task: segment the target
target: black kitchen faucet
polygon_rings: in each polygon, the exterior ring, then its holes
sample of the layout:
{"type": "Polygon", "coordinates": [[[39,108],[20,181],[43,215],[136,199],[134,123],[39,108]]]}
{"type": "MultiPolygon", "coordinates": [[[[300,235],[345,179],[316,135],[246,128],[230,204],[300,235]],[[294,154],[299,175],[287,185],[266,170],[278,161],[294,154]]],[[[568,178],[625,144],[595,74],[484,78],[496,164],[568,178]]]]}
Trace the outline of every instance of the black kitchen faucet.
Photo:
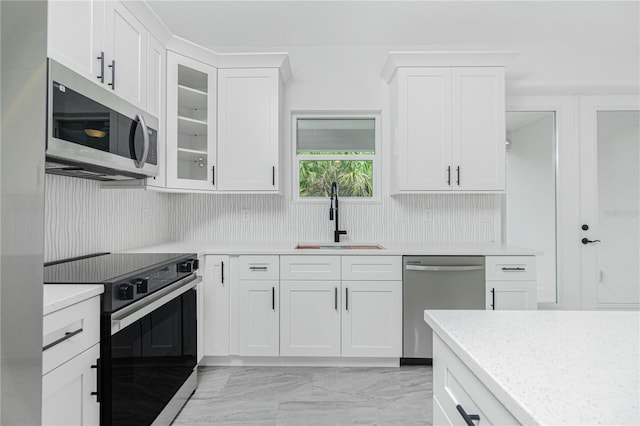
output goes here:
{"type": "Polygon", "coordinates": [[[338,190],[336,181],[333,181],[331,188],[331,201],[329,219],[335,221],[334,242],[339,243],[340,241],[340,235],[348,234],[346,230],[339,230],[339,218],[338,207],[339,203],[338,198],[338,190]]]}

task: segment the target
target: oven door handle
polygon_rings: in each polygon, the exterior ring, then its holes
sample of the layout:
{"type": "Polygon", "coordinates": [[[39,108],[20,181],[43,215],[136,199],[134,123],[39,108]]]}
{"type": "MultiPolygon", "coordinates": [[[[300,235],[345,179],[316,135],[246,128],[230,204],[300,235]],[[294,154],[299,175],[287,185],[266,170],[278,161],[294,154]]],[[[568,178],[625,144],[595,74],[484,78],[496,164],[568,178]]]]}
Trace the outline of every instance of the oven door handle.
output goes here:
{"type": "Polygon", "coordinates": [[[172,284],[121,310],[111,316],[111,335],[115,334],[129,325],[135,322],[167,303],[193,288],[202,281],[202,277],[197,275],[191,275],[172,284]]]}

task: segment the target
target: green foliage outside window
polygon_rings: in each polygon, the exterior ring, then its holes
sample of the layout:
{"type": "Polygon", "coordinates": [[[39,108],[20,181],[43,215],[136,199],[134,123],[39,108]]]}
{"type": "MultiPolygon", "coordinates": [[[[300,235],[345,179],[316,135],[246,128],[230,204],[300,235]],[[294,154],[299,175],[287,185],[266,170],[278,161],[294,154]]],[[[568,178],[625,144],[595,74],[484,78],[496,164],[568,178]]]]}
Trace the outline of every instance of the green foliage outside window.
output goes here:
{"type": "MultiPolygon", "coordinates": [[[[299,161],[300,169],[300,197],[330,197],[332,181],[337,181],[339,195],[343,197],[373,197],[373,162],[369,160],[303,160],[299,161]]],[[[347,154],[355,153],[324,153],[332,155],[347,154]]]]}

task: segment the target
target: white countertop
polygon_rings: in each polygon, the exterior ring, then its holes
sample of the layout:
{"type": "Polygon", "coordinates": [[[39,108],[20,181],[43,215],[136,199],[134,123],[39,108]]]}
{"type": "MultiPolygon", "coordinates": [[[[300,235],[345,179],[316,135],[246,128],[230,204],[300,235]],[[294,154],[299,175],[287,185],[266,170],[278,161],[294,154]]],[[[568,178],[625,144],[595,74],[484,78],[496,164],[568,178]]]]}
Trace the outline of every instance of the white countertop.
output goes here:
{"type": "MultiPolygon", "coordinates": [[[[196,253],[200,255],[240,255],[244,254],[263,255],[319,254],[324,255],[478,255],[538,255],[543,253],[531,249],[509,246],[499,243],[455,242],[428,243],[422,242],[378,242],[384,249],[294,249],[299,242],[230,242],[179,241],[125,250],[129,252],[161,252],[196,253]]],[[[301,241],[300,244],[311,244],[334,245],[330,242],[313,242],[301,241]]],[[[371,242],[344,242],[343,245],[351,245],[372,244],[371,242]]]]}
{"type": "Polygon", "coordinates": [[[46,315],[101,294],[104,292],[104,286],[92,284],[83,285],[55,284],[47,284],[43,286],[43,315],[46,315]]]}
{"type": "Polygon", "coordinates": [[[524,424],[573,425],[607,425],[640,424],[640,312],[584,311],[465,311],[427,310],[424,315],[425,320],[444,341],[516,418],[524,424]]]}

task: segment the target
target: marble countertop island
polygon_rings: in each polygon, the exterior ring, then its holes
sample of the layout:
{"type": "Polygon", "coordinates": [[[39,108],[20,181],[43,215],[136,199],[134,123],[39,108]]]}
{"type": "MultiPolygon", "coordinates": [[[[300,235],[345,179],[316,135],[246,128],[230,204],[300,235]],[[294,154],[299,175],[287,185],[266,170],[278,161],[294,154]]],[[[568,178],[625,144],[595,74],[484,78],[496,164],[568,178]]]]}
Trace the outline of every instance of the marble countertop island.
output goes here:
{"type": "Polygon", "coordinates": [[[640,312],[584,311],[449,311],[426,310],[424,316],[425,320],[442,339],[521,424],[569,425],[607,425],[640,424],[640,312]]]}

